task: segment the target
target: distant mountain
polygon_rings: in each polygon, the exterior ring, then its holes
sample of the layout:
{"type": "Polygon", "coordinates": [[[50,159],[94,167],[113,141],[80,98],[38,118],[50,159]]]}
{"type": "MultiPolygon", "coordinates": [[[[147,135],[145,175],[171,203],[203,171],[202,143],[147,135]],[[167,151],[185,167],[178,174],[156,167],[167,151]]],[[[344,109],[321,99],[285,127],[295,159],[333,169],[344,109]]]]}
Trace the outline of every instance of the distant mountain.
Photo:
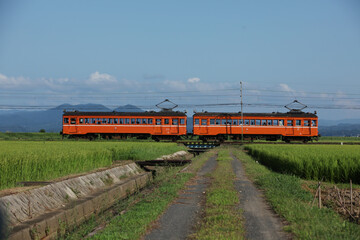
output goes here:
{"type": "Polygon", "coordinates": [[[127,104],[128,105],[121,106],[117,108],[114,109],[114,111],[119,112],[143,112],[145,111],[133,105],[127,104]]]}
{"type": "MultiPolygon", "coordinates": [[[[75,105],[67,104],[63,104],[53,108],[42,111],[11,111],[7,112],[3,110],[1,111],[0,126],[0,132],[37,132],[41,129],[45,129],[46,132],[60,132],[62,128],[62,115],[64,110],[68,111],[72,111],[76,110],[81,111],[95,112],[99,111],[108,112],[113,111],[101,104],[83,104],[75,105]]],[[[132,105],[126,105],[115,109],[115,111],[129,112],[142,112],[143,110],[132,105]]]]}
{"type": "Polygon", "coordinates": [[[319,125],[324,126],[333,126],[341,124],[360,124],[360,119],[349,119],[333,120],[324,120],[320,119],[319,121],[319,125]]]}
{"type": "Polygon", "coordinates": [[[76,111],[74,110],[81,111],[89,111],[93,112],[100,111],[110,111],[112,110],[108,108],[103,105],[99,104],[94,104],[88,103],[90,104],[79,104],[77,105],[63,104],[48,110],[58,110],[65,111],[63,110],[70,111],[76,111]]]}
{"type": "Polygon", "coordinates": [[[360,124],[337,124],[339,125],[329,126],[325,126],[319,125],[319,134],[322,136],[360,136],[360,124]]]}

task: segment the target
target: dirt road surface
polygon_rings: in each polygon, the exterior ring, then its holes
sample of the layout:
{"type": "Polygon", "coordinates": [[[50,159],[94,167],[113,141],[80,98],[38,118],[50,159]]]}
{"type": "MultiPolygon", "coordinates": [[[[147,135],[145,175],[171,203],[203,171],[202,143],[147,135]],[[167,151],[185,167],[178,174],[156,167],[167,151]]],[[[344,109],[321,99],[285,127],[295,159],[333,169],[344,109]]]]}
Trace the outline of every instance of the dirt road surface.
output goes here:
{"type": "Polygon", "coordinates": [[[191,234],[196,223],[199,218],[199,213],[201,209],[201,200],[204,196],[204,193],[206,189],[208,180],[205,176],[206,174],[211,172],[216,166],[216,156],[212,156],[205,164],[194,179],[190,182],[185,190],[181,193],[179,197],[168,209],[161,217],[155,227],[144,239],[149,240],[175,240],[186,239],[189,234],[191,234]]]}
{"type": "Polygon", "coordinates": [[[242,166],[241,162],[233,156],[232,166],[237,178],[235,182],[235,187],[240,193],[240,203],[239,207],[243,210],[243,216],[245,221],[246,239],[255,240],[278,239],[289,239],[289,237],[282,231],[283,225],[281,221],[273,212],[270,207],[266,203],[262,194],[246,176],[242,166]]]}

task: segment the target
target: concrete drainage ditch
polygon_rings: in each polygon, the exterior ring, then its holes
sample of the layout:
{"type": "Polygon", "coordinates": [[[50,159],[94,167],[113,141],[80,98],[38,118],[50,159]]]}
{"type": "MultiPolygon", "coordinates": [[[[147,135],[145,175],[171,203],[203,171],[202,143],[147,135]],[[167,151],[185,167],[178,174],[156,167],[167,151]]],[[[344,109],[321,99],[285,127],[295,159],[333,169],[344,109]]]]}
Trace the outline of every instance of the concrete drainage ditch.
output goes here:
{"type": "MultiPolygon", "coordinates": [[[[16,194],[5,196],[0,198],[0,207],[6,214],[6,222],[9,229],[8,240],[17,240],[51,239],[56,237],[58,233],[65,230],[65,226],[79,224],[99,212],[110,207],[116,202],[124,198],[147,185],[152,179],[152,173],[144,171],[134,163],[129,164],[73,178],[16,194]]],[[[169,159],[172,157],[180,157],[188,154],[184,151],[165,156],[161,159],[169,159]]]]}

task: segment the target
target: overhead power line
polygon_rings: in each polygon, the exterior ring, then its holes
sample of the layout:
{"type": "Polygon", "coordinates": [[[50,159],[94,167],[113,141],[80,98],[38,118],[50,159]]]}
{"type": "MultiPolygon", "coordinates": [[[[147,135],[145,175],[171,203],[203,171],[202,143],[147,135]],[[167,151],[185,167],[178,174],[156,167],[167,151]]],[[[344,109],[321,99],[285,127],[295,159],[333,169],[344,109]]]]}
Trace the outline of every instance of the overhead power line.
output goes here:
{"type": "MultiPolygon", "coordinates": [[[[23,105],[0,105],[0,109],[5,110],[55,110],[54,108],[58,106],[48,105],[33,105],[29,106],[23,105]]],[[[240,103],[236,102],[231,103],[218,103],[196,104],[179,104],[179,108],[200,108],[229,107],[233,106],[235,107],[240,106],[240,103]]],[[[360,106],[335,105],[309,105],[308,108],[313,109],[343,109],[356,110],[360,110],[360,106]]],[[[243,103],[244,106],[251,107],[257,107],[274,108],[285,107],[281,104],[263,103],[243,103]]],[[[138,110],[138,108],[145,110],[150,110],[155,109],[155,106],[145,105],[141,106],[137,105],[136,107],[129,107],[125,109],[130,110],[138,110]]],[[[107,105],[106,107],[112,109],[110,110],[120,107],[117,105],[107,105]]],[[[75,105],[76,110],[88,110],[90,108],[84,107],[81,109],[81,107],[76,108],[75,105]]],[[[104,110],[104,108],[91,107],[92,110],[104,110]]],[[[74,107],[66,107],[65,105],[64,109],[74,109],[74,107]]],[[[55,109],[58,110],[60,109],[55,109]]]]}

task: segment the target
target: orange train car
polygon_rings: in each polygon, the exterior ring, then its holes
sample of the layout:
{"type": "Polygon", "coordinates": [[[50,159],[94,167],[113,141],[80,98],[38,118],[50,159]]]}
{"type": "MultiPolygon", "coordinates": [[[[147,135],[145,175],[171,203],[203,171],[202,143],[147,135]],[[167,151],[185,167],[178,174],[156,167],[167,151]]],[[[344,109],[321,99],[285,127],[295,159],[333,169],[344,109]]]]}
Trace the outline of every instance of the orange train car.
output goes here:
{"type": "Polygon", "coordinates": [[[68,136],[76,138],[84,138],[93,139],[99,136],[103,138],[109,139],[113,138],[122,139],[129,137],[146,138],[151,137],[156,140],[165,139],[169,139],[176,140],[179,136],[186,135],[186,122],[187,118],[185,113],[169,111],[155,112],[85,112],[74,111],[70,112],[64,112],[63,117],[63,127],[62,132],[63,136],[68,136]]]}
{"type": "Polygon", "coordinates": [[[242,118],[240,113],[216,113],[206,112],[193,114],[193,134],[196,135],[205,140],[210,139],[217,139],[224,140],[229,136],[233,139],[241,139],[242,132],[244,139],[252,140],[257,139],[263,139],[271,141],[282,140],[286,142],[295,141],[302,141],[306,142],[318,138],[318,118],[315,114],[309,113],[305,113],[301,111],[292,111],[285,113],[244,113],[242,118]]]}

